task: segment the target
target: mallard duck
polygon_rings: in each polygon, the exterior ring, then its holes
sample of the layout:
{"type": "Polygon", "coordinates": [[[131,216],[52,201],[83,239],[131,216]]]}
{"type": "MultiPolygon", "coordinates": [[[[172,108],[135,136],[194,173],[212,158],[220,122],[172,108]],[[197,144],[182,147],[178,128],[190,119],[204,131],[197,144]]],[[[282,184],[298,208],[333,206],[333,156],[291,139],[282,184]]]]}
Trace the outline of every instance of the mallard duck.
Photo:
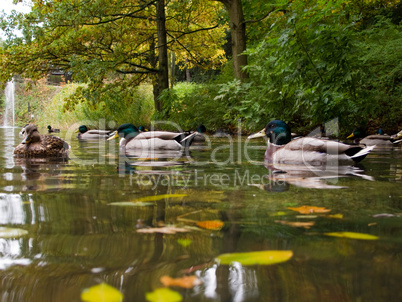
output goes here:
{"type": "Polygon", "coordinates": [[[196,135],[194,137],[194,142],[205,142],[206,140],[205,135],[204,135],[206,132],[206,127],[202,124],[198,126],[196,130],[196,135]]]}
{"type": "Polygon", "coordinates": [[[362,144],[368,146],[380,145],[383,146],[388,145],[392,145],[391,136],[387,135],[385,135],[383,130],[380,127],[377,132],[377,134],[366,136],[365,137],[364,133],[365,132],[360,129],[356,129],[346,138],[349,139],[354,139],[353,143],[358,144],[362,144]]]}
{"type": "Polygon", "coordinates": [[[47,128],[48,129],[48,133],[59,133],[60,131],[60,129],[56,129],[51,127],[51,125],[48,125],[47,128]]]}
{"type": "Polygon", "coordinates": [[[18,157],[30,158],[34,157],[38,158],[63,157],[67,157],[70,147],[67,142],[58,137],[47,135],[40,135],[40,134],[36,126],[32,124],[25,127],[25,137],[21,143],[14,149],[14,154],[18,157]]]}
{"type": "Polygon", "coordinates": [[[106,139],[110,136],[111,132],[110,130],[91,130],[85,125],[81,125],[76,132],[78,132],[77,137],[79,139],[85,140],[90,139],[106,139]]]}
{"type": "Polygon", "coordinates": [[[143,126],[139,126],[138,129],[140,132],[146,132],[150,130],[147,129],[143,126]]]}
{"type": "Polygon", "coordinates": [[[302,137],[291,140],[291,134],[290,127],[284,122],[280,120],[274,120],[267,124],[265,128],[259,132],[248,137],[253,138],[266,136],[269,140],[268,146],[265,155],[265,160],[267,164],[284,164],[299,165],[301,164],[313,166],[328,165],[332,166],[343,165],[348,165],[363,160],[369,152],[373,150],[374,146],[368,147],[353,145],[349,145],[334,141],[308,137],[302,137]]]}
{"type": "Polygon", "coordinates": [[[117,130],[107,139],[110,140],[120,137],[120,146],[126,150],[131,149],[140,149],[163,150],[179,150],[186,148],[190,146],[194,137],[196,133],[189,134],[185,132],[181,133],[172,132],[164,131],[149,131],[140,133],[138,129],[133,124],[127,123],[119,126],[117,130]]]}

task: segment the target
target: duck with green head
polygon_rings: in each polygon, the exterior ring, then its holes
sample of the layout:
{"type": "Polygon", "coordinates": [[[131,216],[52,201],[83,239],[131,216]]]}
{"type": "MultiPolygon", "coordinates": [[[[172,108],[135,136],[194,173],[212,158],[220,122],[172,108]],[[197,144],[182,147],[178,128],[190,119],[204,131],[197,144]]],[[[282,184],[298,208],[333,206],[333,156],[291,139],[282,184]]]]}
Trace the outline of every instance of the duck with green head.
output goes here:
{"type": "Polygon", "coordinates": [[[14,153],[16,157],[31,158],[53,158],[68,157],[70,147],[67,142],[58,137],[47,135],[40,135],[40,134],[36,126],[32,124],[30,124],[24,127],[25,131],[25,137],[21,143],[14,149],[14,153]]]}
{"type": "Polygon", "coordinates": [[[383,130],[380,127],[377,132],[377,134],[366,136],[365,137],[365,132],[361,129],[354,129],[352,133],[346,138],[349,139],[355,139],[352,141],[356,144],[362,144],[368,146],[375,146],[373,145],[382,146],[393,145],[393,143],[391,139],[391,136],[387,135],[385,135],[383,130]]]}
{"type": "Polygon", "coordinates": [[[119,126],[117,130],[111,134],[111,136],[107,139],[110,140],[120,137],[120,147],[126,150],[140,149],[155,150],[181,150],[190,146],[196,133],[191,134],[184,132],[180,133],[164,131],[152,131],[140,132],[133,124],[127,123],[119,126]]]}
{"type": "Polygon", "coordinates": [[[301,164],[315,166],[331,165],[335,166],[340,165],[348,165],[362,161],[374,147],[368,147],[353,145],[349,145],[334,141],[309,137],[302,137],[291,140],[291,134],[290,127],[284,121],[278,120],[273,120],[267,124],[265,128],[259,132],[248,137],[249,138],[264,137],[268,137],[268,146],[265,155],[265,160],[267,164],[280,164],[299,165],[301,164]]]}
{"type": "Polygon", "coordinates": [[[111,132],[112,131],[106,130],[91,130],[85,125],[81,125],[76,132],[78,132],[77,137],[77,138],[81,140],[96,139],[106,139],[110,136],[111,132]]]}

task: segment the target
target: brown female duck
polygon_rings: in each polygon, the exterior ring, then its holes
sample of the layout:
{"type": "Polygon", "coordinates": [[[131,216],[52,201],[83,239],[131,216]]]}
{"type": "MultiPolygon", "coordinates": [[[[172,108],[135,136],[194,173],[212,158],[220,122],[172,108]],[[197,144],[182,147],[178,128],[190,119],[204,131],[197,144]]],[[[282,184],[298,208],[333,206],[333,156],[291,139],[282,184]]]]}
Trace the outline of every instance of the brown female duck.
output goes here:
{"type": "Polygon", "coordinates": [[[56,157],[58,158],[63,157],[67,157],[70,147],[67,142],[58,137],[47,135],[40,135],[40,134],[36,126],[32,124],[30,124],[24,127],[25,131],[25,137],[23,141],[14,149],[14,153],[16,157],[30,158],[45,158],[56,157]]]}

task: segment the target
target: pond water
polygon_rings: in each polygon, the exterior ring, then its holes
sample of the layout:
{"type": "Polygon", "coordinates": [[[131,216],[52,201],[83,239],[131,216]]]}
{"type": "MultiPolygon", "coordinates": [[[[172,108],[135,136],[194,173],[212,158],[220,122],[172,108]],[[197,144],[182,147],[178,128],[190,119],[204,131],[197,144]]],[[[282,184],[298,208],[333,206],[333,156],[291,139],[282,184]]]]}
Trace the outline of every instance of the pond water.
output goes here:
{"type": "Polygon", "coordinates": [[[117,142],[79,142],[69,133],[60,133],[72,146],[71,159],[64,161],[30,161],[13,159],[13,149],[20,141],[17,128],[0,128],[0,226],[27,230],[26,235],[0,239],[0,301],[81,301],[81,291],[101,283],[111,285],[124,295],[124,301],[146,301],[146,294],[163,287],[161,277],[197,276],[200,282],[191,288],[169,287],[181,295],[184,301],[402,301],[401,281],[402,273],[402,147],[375,150],[359,166],[339,177],[310,177],[289,173],[271,174],[263,165],[265,141],[249,141],[244,138],[213,138],[209,143],[192,146],[188,154],[142,154],[138,157],[119,156],[117,142]],[[286,262],[270,265],[245,265],[235,262],[230,265],[219,264],[215,258],[224,253],[262,251],[269,250],[290,250],[294,256],[286,262]],[[329,232],[353,232],[378,236],[378,240],[365,240],[325,236],[329,232]],[[323,207],[332,211],[305,215],[288,208],[305,205],[323,207]],[[197,226],[198,221],[221,220],[224,224],[220,230],[197,226]],[[288,223],[301,222],[298,226],[288,223]]]}

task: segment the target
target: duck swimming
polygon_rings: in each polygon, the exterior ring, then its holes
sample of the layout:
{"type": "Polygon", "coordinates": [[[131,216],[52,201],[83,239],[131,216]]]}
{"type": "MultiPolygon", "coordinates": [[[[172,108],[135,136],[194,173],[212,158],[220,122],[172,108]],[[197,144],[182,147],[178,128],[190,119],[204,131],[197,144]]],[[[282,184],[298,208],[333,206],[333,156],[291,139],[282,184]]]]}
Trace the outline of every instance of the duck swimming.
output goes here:
{"type": "Polygon", "coordinates": [[[133,149],[164,150],[180,150],[190,146],[197,132],[190,134],[184,132],[180,133],[164,131],[152,131],[140,132],[133,124],[127,123],[119,126],[117,130],[107,139],[110,140],[120,137],[120,146],[126,150],[133,149]]]}
{"type": "Polygon", "coordinates": [[[80,125],[77,132],[80,132],[77,134],[77,138],[80,139],[84,140],[91,139],[106,139],[110,136],[111,132],[112,131],[106,130],[91,130],[85,125],[80,125]]]}
{"type": "Polygon", "coordinates": [[[59,133],[60,131],[60,129],[56,129],[51,127],[51,125],[49,125],[47,126],[48,130],[48,133],[54,133],[52,132],[56,133],[59,133]]]}
{"type": "Polygon", "coordinates": [[[334,166],[341,165],[349,165],[362,160],[366,157],[369,152],[373,150],[374,146],[367,147],[356,145],[349,145],[334,141],[308,137],[302,137],[291,140],[291,134],[290,127],[284,122],[280,120],[274,120],[267,124],[265,128],[259,132],[248,137],[253,138],[266,136],[269,140],[268,146],[265,153],[265,160],[267,164],[283,164],[298,165],[302,164],[306,165],[317,166],[330,165],[334,166]]]}
{"type": "Polygon", "coordinates": [[[365,136],[363,131],[359,129],[355,129],[347,138],[349,139],[353,138],[355,144],[362,144],[368,146],[380,145],[383,146],[388,145],[390,146],[394,144],[391,140],[391,136],[387,135],[386,136],[381,128],[379,128],[377,134],[366,136],[365,136]]]}
{"type": "Polygon", "coordinates": [[[32,124],[30,124],[24,127],[25,131],[25,137],[21,143],[14,149],[14,153],[16,157],[33,158],[68,157],[68,154],[70,147],[67,142],[58,137],[45,135],[40,135],[40,134],[36,126],[32,124]]]}

